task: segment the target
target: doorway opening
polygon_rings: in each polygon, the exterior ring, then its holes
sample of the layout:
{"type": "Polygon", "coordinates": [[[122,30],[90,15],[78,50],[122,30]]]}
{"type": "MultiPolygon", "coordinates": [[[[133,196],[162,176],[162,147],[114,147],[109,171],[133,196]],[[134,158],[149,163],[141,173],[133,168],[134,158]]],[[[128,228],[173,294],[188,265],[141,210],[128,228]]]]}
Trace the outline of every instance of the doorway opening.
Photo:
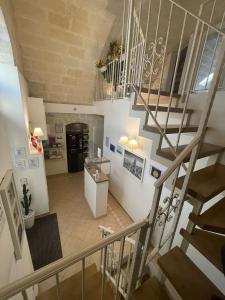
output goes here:
{"type": "Polygon", "coordinates": [[[89,151],[89,128],[88,124],[82,123],[72,123],[67,125],[66,126],[66,135],[67,153],[68,171],[69,173],[73,173],[81,171],[83,171],[84,167],[84,163],[85,159],[88,155],[89,151]]]}

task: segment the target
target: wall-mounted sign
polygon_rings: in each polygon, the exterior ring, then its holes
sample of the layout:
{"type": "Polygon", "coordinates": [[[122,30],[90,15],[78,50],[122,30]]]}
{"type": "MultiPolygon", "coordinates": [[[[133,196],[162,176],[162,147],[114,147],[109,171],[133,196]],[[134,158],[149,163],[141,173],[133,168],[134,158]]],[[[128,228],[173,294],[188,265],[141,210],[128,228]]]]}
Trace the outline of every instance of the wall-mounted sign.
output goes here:
{"type": "Polygon", "coordinates": [[[22,171],[26,170],[27,166],[26,165],[26,160],[18,160],[16,161],[15,162],[15,169],[18,171],[22,171]]]}
{"type": "Polygon", "coordinates": [[[110,151],[115,152],[115,145],[111,144],[110,145],[110,151]]]}
{"type": "Polygon", "coordinates": [[[150,175],[157,179],[161,176],[162,171],[153,166],[151,166],[150,169],[150,175]]]}
{"type": "Polygon", "coordinates": [[[56,123],[55,126],[55,133],[63,133],[63,123],[56,123]]]}
{"type": "Polygon", "coordinates": [[[123,155],[123,147],[119,145],[117,145],[117,147],[116,151],[118,154],[123,155]]]}
{"type": "Polygon", "coordinates": [[[25,147],[16,147],[15,152],[15,158],[18,159],[25,158],[26,156],[26,151],[25,147]]]}
{"type": "Polygon", "coordinates": [[[29,170],[30,169],[34,169],[39,168],[39,158],[37,157],[32,158],[28,159],[29,170]]]}

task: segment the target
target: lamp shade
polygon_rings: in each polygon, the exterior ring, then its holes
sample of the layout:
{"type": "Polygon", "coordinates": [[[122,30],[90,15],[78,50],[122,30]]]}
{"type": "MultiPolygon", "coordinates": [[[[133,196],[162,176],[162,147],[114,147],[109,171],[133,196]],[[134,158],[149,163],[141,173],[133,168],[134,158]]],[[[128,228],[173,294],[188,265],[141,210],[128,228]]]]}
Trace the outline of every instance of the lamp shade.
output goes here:
{"type": "Polygon", "coordinates": [[[135,139],[131,139],[129,142],[129,146],[133,149],[134,149],[138,147],[138,144],[136,140],[135,139]]]}
{"type": "Polygon", "coordinates": [[[127,136],[121,136],[119,142],[119,143],[123,145],[127,144],[129,140],[127,136]]]}
{"type": "Polygon", "coordinates": [[[44,136],[43,132],[41,128],[35,128],[33,134],[33,136],[40,137],[44,136]]]}

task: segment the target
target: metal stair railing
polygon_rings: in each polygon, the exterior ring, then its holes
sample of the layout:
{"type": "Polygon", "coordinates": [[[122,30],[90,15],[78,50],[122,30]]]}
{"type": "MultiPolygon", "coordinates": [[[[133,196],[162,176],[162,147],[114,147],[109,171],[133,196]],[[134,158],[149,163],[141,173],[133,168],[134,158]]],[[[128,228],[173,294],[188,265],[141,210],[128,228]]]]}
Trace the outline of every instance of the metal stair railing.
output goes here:
{"type": "MultiPolygon", "coordinates": [[[[106,265],[105,269],[106,275],[109,280],[113,285],[117,294],[117,290],[125,299],[127,294],[128,281],[132,263],[132,261],[134,258],[135,240],[132,238],[127,236],[124,240],[120,241],[116,241],[109,246],[108,249],[106,261],[106,265]],[[124,249],[121,251],[120,249],[124,249]]],[[[98,226],[102,233],[102,238],[106,238],[115,232],[109,228],[100,225],[98,226]]],[[[100,258],[100,270],[103,271],[103,253],[101,253],[100,258]]]]}
{"type": "MultiPolygon", "coordinates": [[[[184,203],[187,198],[187,193],[189,181],[194,169],[203,140],[205,135],[206,129],[218,86],[220,81],[220,77],[223,71],[223,66],[225,62],[225,36],[222,41],[222,45],[214,75],[207,97],[206,103],[200,119],[198,131],[196,135],[189,145],[184,149],[162,175],[155,183],[155,190],[152,207],[149,216],[149,221],[152,225],[148,232],[145,243],[139,274],[139,279],[141,278],[147,258],[153,258],[163,246],[165,251],[170,249],[172,246],[182,211],[184,203]],[[189,154],[190,154],[189,162],[182,186],[180,189],[179,200],[174,206],[174,199],[177,198],[176,183],[182,163],[189,154]],[[165,202],[166,206],[166,209],[160,209],[160,203],[162,203],[162,192],[166,182],[171,178],[173,179],[171,189],[170,195],[165,202]],[[159,239],[151,253],[149,253],[150,245],[154,243],[154,239],[153,237],[156,226],[160,219],[161,226],[161,233],[159,233],[159,239]],[[170,225],[169,233],[165,235],[166,225],[173,220],[171,227],[170,225]],[[173,212],[173,216],[171,216],[171,212],[173,212]],[[163,217],[163,220],[160,218],[163,217]]],[[[185,244],[183,248],[184,252],[186,249],[185,244]]]]}
{"type": "MultiPolygon", "coordinates": [[[[141,221],[130,225],[126,228],[105,238],[91,246],[83,250],[79,253],[73,254],[60,259],[26,276],[11,283],[0,289],[0,299],[5,300],[17,295],[21,294],[24,300],[28,300],[29,298],[27,291],[27,289],[36,285],[48,279],[48,278],[55,277],[56,281],[57,295],[57,299],[63,299],[63,291],[60,286],[59,275],[62,271],[80,262],[82,263],[82,278],[81,291],[82,299],[85,300],[85,276],[86,258],[98,252],[99,251],[103,251],[102,281],[101,290],[101,300],[105,299],[104,296],[106,276],[106,260],[109,246],[117,241],[121,241],[121,246],[119,252],[120,258],[123,258],[124,244],[125,238],[130,235],[136,233],[135,244],[136,244],[133,255],[134,259],[132,265],[136,259],[138,252],[141,248],[144,241],[140,238],[145,234],[143,234],[150,225],[147,219],[141,221]]],[[[118,271],[117,282],[119,282],[120,280],[121,263],[118,266],[118,271]]],[[[117,283],[116,287],[116,293],[118,298],[118,290],[119,286],[117,283]]],[[[133,275],[129,274],[129,278],[133,275]]]]}

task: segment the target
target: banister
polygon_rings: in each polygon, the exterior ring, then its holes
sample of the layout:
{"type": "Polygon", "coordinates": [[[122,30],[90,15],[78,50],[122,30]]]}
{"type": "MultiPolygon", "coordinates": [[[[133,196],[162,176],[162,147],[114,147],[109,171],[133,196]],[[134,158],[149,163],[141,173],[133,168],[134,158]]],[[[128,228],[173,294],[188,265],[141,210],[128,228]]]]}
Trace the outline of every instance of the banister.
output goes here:
{"type": "Polygon", "coordinates": [[[182,164],[184,160],[187,156],[199,142],[200,141],[200,137],[199,136],[195,136],[194,138],[176,158],[173,162],[171,166],[167,168],[165,172],[162,175],[154,184],[155,187],[158,188],[169,178],[176,169],[178,167],[182,164]]]}
{"type": "Polygon", "coordinates": [[[142,221],[134,223],[130,225],[126,228],[104,239],[85,249],[78,254],[73,254],[66,257],[58,260],[20,279],[15,281],[0,289],[0,300],[6,300],[20,293],[28,288],[33,286],[57,274],[72,265],[93,254],[119,239],[120,239],[138,230],[150,222],[146,219],[142,220],[142,221]]]}
{"type": "Polygon", "coordinates": [[[214,31],[223,36],[225,36],[225,33],[221,30],[211,24],[200,17],[194,13],[190,11],[189,10],[184,8],[184,7],[173,0],[167,0],[170,2],[174,4],[174,6],[175,6],[184,11],[189,15],[193,17],[194,19],[198,20],[205,25],[214,31]]]}
{"type": "MultiPolygon", "coordinates": [[[[166,134],[162,129],[161,126],[154,115],[153,114],[151,110],[150,108],[149,110],[149,105],[147,104],[146,103],[144,99],[141,94],[142,93],[139,93],[135,85],[133,83],[132,86],[135,92],[141,100],[144,106],[146,111],[151,117],[155,123],[157,127],[159,132],[163,138],[165,138],[166,141],[171,151],[174,156],[174,157],[178,157],[178,156],[173,145],[172,144],[166,134]]],[[[184,163],[182,163],[182,165],[185,171],[187,170],[187,169],[184,163]]]]}

